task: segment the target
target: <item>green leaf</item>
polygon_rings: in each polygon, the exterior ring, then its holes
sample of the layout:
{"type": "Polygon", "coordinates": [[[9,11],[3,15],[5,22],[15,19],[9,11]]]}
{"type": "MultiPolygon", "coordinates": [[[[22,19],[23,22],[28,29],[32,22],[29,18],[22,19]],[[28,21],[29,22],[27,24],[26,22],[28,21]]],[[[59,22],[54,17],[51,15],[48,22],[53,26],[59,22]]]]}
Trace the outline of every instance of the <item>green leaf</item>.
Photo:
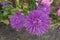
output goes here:
{"type": "Polygon", "coordinates": [[[0,10],[0,20],[3,19],[3,12],[2,14],[0,10]]]}
{"type": "Polygon", "coordinates": [[[10,5],[2,8],[4,9],[2,10],[7,11],[13,9],[13,7],[14,6],[10,5]]]}
{"type": "Polygon", "coordinates": [[[10,11],[11,15],[15,14],[16,10],[17,9],[11,9],[10,11]]]}
{"type": "Polygon", "coordinates": [[[27,10],[22,13],[26,16],[28,15],[28,11],[27,10]]]}
{"type": "Polygon", "coordinates": [[[3,16],[8,16],[8,12],[6,11],[4,11],[3,16]]]}
{"type": "Polygon", "coordinates": [[[5,23],[7,26],[9,23],[9,21],[7,20],[1,20],[1,22],[5,23]]]}
{"type": "Polygon", "coordinates": [[[28,10],[34,10],[36,7],[35,0],[30,0],[30,4],[29,2],[30,5],[28,6],[28,10]]]}

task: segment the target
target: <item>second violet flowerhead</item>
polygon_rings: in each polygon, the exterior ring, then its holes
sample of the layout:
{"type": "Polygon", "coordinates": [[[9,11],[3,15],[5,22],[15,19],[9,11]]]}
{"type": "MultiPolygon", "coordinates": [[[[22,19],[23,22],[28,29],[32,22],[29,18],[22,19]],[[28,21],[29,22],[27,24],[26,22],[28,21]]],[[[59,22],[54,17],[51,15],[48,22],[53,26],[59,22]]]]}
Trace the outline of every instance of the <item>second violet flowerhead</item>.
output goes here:
{"type": "Polygon", "coordinates": [[[12,27],[13,28],[17,30],[19,30],[23,28],[24,27],[25,19],[24,15],[22,15],[22,14],[17,12],[17,13],[13,15],[10,19],[10,23],[12,27]]]}
{"type": "Polygon", "coordinates": [[[50,27],[50,19],[48,15],[44,14],[44,12],[40,10],[32,10],[34,11],[30,11],[29,15],[27,16],[25,24],[26,30],[30,33],[37,35],[41,35],[46,33],[50,27]]]}
{"type": "Polygon", "coordinates": [[[43,4],[38,4],[36,8],[38,9],[36,10],[43,10],[41,11],[45,12],[45,14],[50,14],[50,6],[46,4],[42,3],[43,4]]]}

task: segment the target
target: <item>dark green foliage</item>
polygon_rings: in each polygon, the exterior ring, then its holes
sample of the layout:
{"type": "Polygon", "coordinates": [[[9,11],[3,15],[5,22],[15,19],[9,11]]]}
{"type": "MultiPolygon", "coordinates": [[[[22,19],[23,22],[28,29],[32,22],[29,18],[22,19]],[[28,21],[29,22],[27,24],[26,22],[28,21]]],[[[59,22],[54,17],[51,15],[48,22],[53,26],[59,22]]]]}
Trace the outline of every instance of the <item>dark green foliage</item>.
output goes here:
{"type": "Polygon", "coordinates": [[[35,2],[36,4],[35,0],[30,0],[28,8],[28,10],[32,10],[36,9],[36,5],[35,2]]]}

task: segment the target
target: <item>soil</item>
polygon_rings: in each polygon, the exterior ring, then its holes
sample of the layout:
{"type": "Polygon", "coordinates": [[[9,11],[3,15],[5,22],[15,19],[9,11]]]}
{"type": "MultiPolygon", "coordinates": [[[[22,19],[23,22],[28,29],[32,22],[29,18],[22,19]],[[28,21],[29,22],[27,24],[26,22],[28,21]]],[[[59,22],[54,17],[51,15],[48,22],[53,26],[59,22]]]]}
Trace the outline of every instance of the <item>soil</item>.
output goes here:
{"type": "Polygon", "coordinates": [[[12,29],[10,25],[7,25],[3,23],[0,23],[0,40],[60,40],[60,28],[58,28],[52,31],[49,30],[47,33],[41,36],[32,35],[28,33],[25,29],[25,28],[19,31],[17,31],[13,29],[12,29]]]}

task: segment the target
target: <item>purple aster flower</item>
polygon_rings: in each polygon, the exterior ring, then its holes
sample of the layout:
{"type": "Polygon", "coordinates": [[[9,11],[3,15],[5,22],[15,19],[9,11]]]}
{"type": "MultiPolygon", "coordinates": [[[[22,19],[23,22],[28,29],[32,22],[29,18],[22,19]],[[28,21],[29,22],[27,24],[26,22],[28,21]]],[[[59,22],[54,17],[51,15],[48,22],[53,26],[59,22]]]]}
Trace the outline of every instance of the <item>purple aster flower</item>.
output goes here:
{"type": "Polygon", "coordinates": [[[42,10],[42,11],[46,13],[44,14],[50,14],[50,6],[46,4],[38,4],[37,6],[37,10],[42,10]]]}
{"type": "Polygon", "coordinates": [[[50,19],[48,15],[44,14],[46,12],[44,12],[40,10],[32,10],[34,11],[30,11],[28,16],[27,16],[25,24],[26,30],[30,33],[34,34],[35,35],[41,35],[46,33],[50,27],[50,19]]]}
{"type": "Polygon", "coordinates": [[[25,21],[24,23],[25,19],[25,18],[21,13],[17,13],[13,15],[10,19],[10,23],[12,27],[13,28],[17,30],[19,30],[23,28],[24,26],[25,21]]]}
{"type": "Polygon", "coordinates": [[[8,2],[3,2],[2,4],[3,6],[7,6],[8,4],[8,2]]]}

